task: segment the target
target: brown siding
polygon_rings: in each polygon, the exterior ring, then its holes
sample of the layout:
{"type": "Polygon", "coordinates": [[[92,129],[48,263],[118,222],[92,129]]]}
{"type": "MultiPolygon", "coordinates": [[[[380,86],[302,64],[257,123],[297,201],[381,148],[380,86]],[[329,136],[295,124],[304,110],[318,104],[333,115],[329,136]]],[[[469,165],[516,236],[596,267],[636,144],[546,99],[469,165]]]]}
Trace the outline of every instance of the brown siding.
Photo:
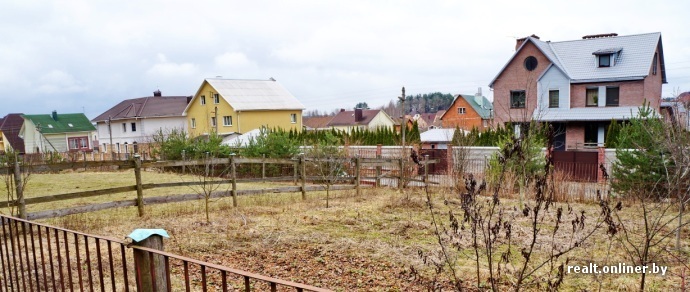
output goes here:
{"type": "Polygon", "coordinates": [[[442,126],[445,128],[453,128],[457,127],[461,129],[470,130],[475,127],[478,129],[483,131],[486,127],[483,127],[482,118],[466,100],[462,97],[458,97],[455,101],[446,112],[442,118],[442,126]],[[466,114],[459,114],[457,109],[462,107],[466,108],[466,114]]]}
{"type": "Polygon", "coordinates": [[[522,49],[512,60],[501,73],[493,84],[494,96],[494,107],[496,122],[500,125],[509,121],[529,121],[537,103],[537,79],[551,63],[545,55],[530,41],[522,49]],[[524,109],[510,109],[510,94],[511,90],[525,90],[526,94],[526,105],[524,109]],[[527,71],[523,64],[526,57],[531,56],[537,57],[538,65],[534,71],[527,71]]]}

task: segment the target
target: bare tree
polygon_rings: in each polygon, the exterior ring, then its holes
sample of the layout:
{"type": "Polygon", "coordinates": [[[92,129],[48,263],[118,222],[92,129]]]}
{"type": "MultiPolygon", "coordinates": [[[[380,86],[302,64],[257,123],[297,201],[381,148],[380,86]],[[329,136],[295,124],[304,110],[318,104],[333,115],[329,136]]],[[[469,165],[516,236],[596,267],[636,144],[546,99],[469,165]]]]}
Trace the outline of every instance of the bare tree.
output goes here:
{"type": "MultiPolygon", "coordinates": [[[[207,152],[203,159],[199,159],[195,160],[191,159],[187,159],[184,161],[196,161],[198,164],[187,166],[186,171],[197,181],[193,184],[189,184],[188,187],[196,193],[201,195],[204,200],[204,206],[206,223],[210,223],[210,205],[212,202],[213,195],[221,191],[227,192],[229,187],[225,178],[227,175],[230,168],[224,163],[218,163],[220,159],[215,158],[208,153],[207,152]],[[225,183],[226,187],[222,188],[225,183]]],[[[222,159],[226,161],[227,163],[227,159],[222,159]]]]}
{"type": "Polygon", "coordinates": [[[32,175],[32,162],[30,159],[24,160],[14,151],[10,151],[0,156],[0,166],[6,166],[2,174],[6,194],[7,202],[16,202],[16,204],[9,203],[8,207],[11,216],[18,216],[25,219],[27,214],[24,202],[24,191],[32,175]]]}
{"type": "Polygon", "coordinates": [[[320,182],[323,184],[326,191],[326,207],[329,207],[330,190],[333,184],[334,184],[346,174],[346,165],[349,160],[344,150],[339,147],[338,139],[329,133],[324,136],[324,140],[310,148],[308,148],[305,154],[308,162],[319,178],[320,182]]]}

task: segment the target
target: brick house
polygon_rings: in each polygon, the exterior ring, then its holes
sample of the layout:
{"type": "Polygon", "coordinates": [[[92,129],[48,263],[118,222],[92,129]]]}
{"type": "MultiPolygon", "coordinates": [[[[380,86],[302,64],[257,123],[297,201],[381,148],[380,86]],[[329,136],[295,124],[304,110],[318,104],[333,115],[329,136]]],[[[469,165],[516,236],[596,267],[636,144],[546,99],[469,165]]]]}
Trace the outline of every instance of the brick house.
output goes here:
{"type": "Polygon", "coordinates": [[[475,128],[483,131],[491,127],[493,116],[493,104],[481,94],[481,87],[475,95],[463,94],[458,94],[448,109],[440,118],[443,128],[458,128],[466,130],[471,130],[475,128]]]}
{"type": "Polygon", "coordinates": [[[494,91],[494,111],[497,125],[513,122],[517,133],[523,124],[534,120],[553,124],[557,131],[556,150],[579,149],[604,146],[607,127],[612,120],[625,121],[637,114],[640,106],[646,101],[657,114],[660,109],[662,84],[667,84],[661,35],[659,32],[624,36],[613,34],[589,35],[577,40],[556,42],[542,41],[535,35],[517,40],[514,54],[489,85],[494,91]]]}

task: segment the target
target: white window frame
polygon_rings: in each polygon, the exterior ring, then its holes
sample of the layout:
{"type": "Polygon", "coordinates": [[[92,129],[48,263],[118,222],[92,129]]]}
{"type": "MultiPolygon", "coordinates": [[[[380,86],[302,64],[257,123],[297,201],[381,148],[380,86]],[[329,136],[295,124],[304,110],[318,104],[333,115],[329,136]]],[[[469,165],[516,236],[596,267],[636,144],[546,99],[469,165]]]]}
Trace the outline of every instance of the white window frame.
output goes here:
{"type": "Polygon", "coordinates": [[[213,95],[214,103],[215,104],[219,104],[220,98],[218,93],[216,93],[213,95]]]}
{"type": "Polygon", "coordinates": [[[192,129],[196,128],[196,122],[195,118],[191,118],[191,128],[194,128],[192,129]]]}
{"type": "Polygon", "coordinates": [[[458,114],[466,114],[466,108],[464,107],[458,107],[458,114]]]}
{"type": "Polygon", "coordinates": [[[201,105],[205,105],[206,103],[205,95],[201,95],[200,98],[200,103],[201,105]]]}
{"type": "Polygon", "coordinates": [[[216,127],[217,125],[217,121],[216,117],[211,117],[211,125],[212,127],[216,127]]]}
{"type": "Polygon", "coordinates": [[[223,116],[223,126],[230,126],[234,125],[232,123],[232,116],[223,116]]]}
{"type": "Polygon", "coordinates": [[[297,115],[295,113],[291,113],[290,115],[291,123],[297,123],[297,115]]]}
{"type": "Polygon", "coordinates": [[[122,123],[122,127],[123,133],[126,133],[127,131],[127,123],[122,123]]]}

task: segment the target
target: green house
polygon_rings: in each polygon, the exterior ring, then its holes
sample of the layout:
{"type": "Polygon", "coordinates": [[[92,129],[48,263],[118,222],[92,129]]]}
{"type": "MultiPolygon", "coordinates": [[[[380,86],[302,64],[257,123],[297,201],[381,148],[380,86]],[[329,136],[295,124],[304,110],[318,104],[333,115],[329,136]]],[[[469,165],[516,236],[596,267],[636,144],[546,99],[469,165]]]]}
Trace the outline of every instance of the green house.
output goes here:
{"type": "Polygon", "coordinates": [[[82,113],[59,114],[54,110],[52,114],[32,115],[23,115],[24,121],[19,134],[24,140],[26,153],[84,151],[92,151],[97,139],[95,132],[95,128],[88,118],[82,113]]]}

